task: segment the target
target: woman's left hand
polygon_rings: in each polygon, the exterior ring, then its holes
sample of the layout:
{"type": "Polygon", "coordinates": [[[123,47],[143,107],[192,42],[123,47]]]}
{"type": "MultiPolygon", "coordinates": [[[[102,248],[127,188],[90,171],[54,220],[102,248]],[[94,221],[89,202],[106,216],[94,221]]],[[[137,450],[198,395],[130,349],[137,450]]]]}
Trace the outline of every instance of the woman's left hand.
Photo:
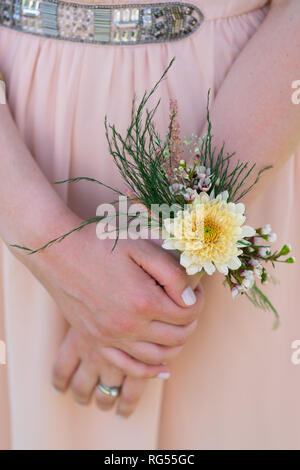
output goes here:
{"type": "Polygon", "coordinates": [[[129,417],[134,411],[143,392],[147,379],[138,379],[133,377],[125,376],[122,371],[109,363],[98,354],[95,353],[79,335],[72,326],[68,332],[58,352],[53,370],[52,383],[56,390],[64,392],[71,388],[75,401],[82,405],[88,405],[91,401],[94,394],[96,402],[100,409],[105,410],[109,410],[113,408],[117,402],[117,415],[124,417],[129,417]],[[121,392],[118,398],[114,398],[106,395],[98,388],[99,380],[104,385],[108,387],[121,387],[121,392]]]}

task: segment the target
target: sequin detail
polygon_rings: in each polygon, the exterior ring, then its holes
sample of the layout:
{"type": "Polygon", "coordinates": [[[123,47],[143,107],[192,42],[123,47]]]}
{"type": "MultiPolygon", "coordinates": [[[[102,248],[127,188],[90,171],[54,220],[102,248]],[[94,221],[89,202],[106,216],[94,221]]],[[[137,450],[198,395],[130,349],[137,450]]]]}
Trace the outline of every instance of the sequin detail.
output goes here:
{"type": "Polygon", "coordinates": [[[187,3],[175,2],[111,5],[89,5],[52,0],[0,0],[0,25],[30,33],[60,39],[99,44],[131,45],[136,44],[172,41],[183,39],[196,31],[205,18],[197,6],[187,3]]]}

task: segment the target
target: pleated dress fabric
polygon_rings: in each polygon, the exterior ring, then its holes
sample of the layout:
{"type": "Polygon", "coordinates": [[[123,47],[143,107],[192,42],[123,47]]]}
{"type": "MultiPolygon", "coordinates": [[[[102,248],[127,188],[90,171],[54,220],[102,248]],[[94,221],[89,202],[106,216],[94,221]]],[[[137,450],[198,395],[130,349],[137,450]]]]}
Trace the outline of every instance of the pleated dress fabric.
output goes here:
{"type": "MultiPolygon", "coordinates": [[[[280,289],[270,286],[268,290],[282,316],[282,325],[276,332],[272,331],[272,315],[255,309],[246,299],[232,300],[230,294],[222,285],[220,275],[204,279],[206,306],[200,316],[198,329],[181,354],[172,364],[172,377],[166,382],[156,379],[149,382],[136,412],[129,420],[119,421],[112,412],[102,412],[93,404],[86,408],[76,405],[70,393],[57,397],[51,386],[50,379],[52,364],[67,327],[63,317],[46,291],[24,266],[2,247],[2,278],[0,286],[0,338],[7,342],[7,366],[0,366],[0,447],[16,449],[253,449],[300,448],[300,411],[299,402],[300,368],[291,363],[291,342],[300,335],[297,283],[300,275],[298,266],[279,265],[277,275],[281,280],[280,289]]],[[[129,46],[87,44],[41,37],[0,27],[0,69],[7,83],[9,106],[23,138],[42,171],[50,181],[85,175],[98,178],[122,190],[123,184],[109,154],[104,129],[104,115],[122,131],[126,130],[130,117],[132,99],[135,91],[140,98],[145,89],[150,90],[175,55],[176,60],[154,97],[162,99],[155,121],[162,135],[167,131],[169,112],[169,98],[177,98],[182,136],[201,132],[204,124],[207,92],[211,87],[213,100],[232,64],[268,14],[267,0],[192,0],[204,13],[205,21],[196,32],[179,41],[129,46]]],[[[270,222],[279,235],[279,242],[291,241],[296,254],[299,247],[297,232],[300,198],[297,177],[299,173],[299,155],[294,154],[285,164],[273,184],[285,191],[266,190],[249,210],[249,218],[259,224],[270,222]]],[[[91,184],[81,183],[57,188],[61,196],[74,211],[83,217],[94,215],[97,205],[112,200],[112,193],[91,184]]],[[[118,1],[95,2],[89,0],[81,3],[122,4],[118,1]]]]}

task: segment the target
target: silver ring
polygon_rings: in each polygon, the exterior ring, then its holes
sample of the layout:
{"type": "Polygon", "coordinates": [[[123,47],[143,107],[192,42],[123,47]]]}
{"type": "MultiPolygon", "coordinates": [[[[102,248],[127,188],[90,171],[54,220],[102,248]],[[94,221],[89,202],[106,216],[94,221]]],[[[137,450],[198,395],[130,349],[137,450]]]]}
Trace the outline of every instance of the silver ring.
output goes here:
{"type": "Polygon", "coordinates": [[[99,381],[98,387],[101,392],[107,396],[114,398],[115,398],[120,394],[121,388],[122,387],[110,387],[106,386],[100,382],[99,381]]]}

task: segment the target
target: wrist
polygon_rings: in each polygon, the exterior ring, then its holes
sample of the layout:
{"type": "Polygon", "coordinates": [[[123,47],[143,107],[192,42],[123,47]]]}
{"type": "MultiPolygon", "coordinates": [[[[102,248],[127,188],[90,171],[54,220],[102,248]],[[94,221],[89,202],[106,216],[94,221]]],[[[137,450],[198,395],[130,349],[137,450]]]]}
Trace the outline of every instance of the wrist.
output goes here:
{"type": "Polygon", "coordinates": [[[61,258],[64,252],[64,248],[63,244],[58,243],[36,254],[30,254],[25,250],[13,247],[10,245],[17,245],[34,250],[39,249],[50,241],[66,233],[79,225],[82,221],[79,217],[70,210],[58,196],[53,199],[52,195],[49,199],[45,196],[39,199],[34,198],[32,202],[22,205],[24,211],[20,221],[14,218],[15,222],[8,227],[4,241],[13,255],[17,257],[22,263],[32,270],[48,267],[48,265],[55,265],[57,258],[61,258]]]}

